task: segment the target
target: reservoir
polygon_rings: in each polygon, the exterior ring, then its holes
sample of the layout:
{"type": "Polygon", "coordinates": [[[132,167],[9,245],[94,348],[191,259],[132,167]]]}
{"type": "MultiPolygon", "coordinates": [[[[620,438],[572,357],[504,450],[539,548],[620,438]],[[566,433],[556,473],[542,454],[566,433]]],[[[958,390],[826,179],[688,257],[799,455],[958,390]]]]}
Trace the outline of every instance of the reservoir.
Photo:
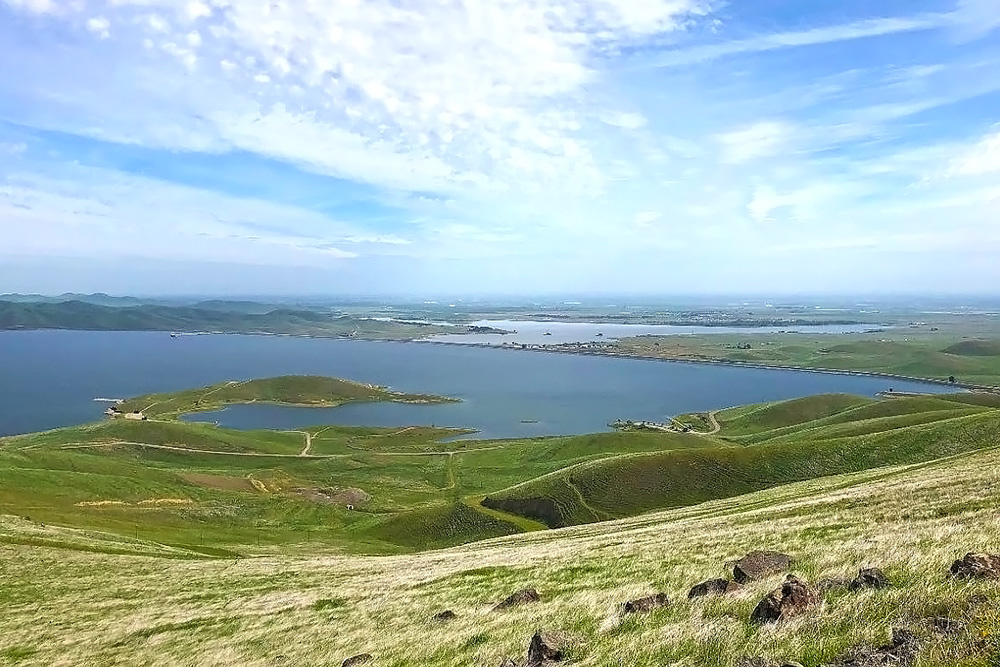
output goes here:
{"type": "Polygon", "coordinates": [[[225,381],[293,374],[328,375],[387,386],[397,391],[440,394],[462,399],[461,403],[437,405],[355,404],[329,409],[258,405],[233,407],[188,417],[230,427],[292,429],[318,424],[386,426],[435,425],[478,429],[480,438],[523,437],[608,431],[607,423],[619,419],[660,421],[675,414],[831,392],[871,395],[892,387],[898,391],[943,392],[949,387],[882,378],[562,354],[462,345],[229,335],[197,335],[174,337],[158,332],[0,331],[0,435],[24,433],[100,420],[107,405],[94,398],[124,398],[147,393],[180,390],[225,381]]]}

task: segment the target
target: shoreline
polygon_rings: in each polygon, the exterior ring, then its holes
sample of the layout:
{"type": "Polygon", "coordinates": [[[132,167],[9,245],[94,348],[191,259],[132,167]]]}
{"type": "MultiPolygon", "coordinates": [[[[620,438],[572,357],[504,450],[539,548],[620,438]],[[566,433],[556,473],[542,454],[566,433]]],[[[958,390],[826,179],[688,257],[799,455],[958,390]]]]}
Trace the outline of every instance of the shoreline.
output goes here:
{"type": "Polygon", "coordinates": [[[1000,385],[982,385],[959,382],[952,383],[945,380],[872,371],[865,371],[816,367],[808,367],[715,359],[697,359],[678,357],[659,357],[592,350],[565,350],[552,347],[542,347],[524,348],[483,343],[465,343],[448,341],[415,340],[410,342],[467,347],[475,347],[522,352],[539,352],[649,361],[725,366],[737,368],[752,368],[764,370],[778,370],[817,373],[824,374],[893,379],[902,381],[953,387],[961,389],[991,393],[1000,393],[1000,385]]]}
{"type": "MultiPolygon", "coordinates": [[[[338,335],[277,333],[272,332],[200,331],[182,333],[183,336],[263,336],[380,343],[409,343],[482,348],[522,352],[539,352],[649,361],[725,366],[737,368],[753,368],[765,370],[780,370],[851,376],[882,378],[952,387],[959,389],[992,393],[1000,393],[1000,385],[984,385],[961,382],[950,383],[946,380],[881,372],[774,364],[717,359],[697,359],[682,357],[660,357],[595,350],[566,350],[545,346],[523,348],[511,345],[476,342],[443,341],[424,338],[361,338],[338,335]]],[[[171,334],[166,330],[109,329],[105,330],[85,329],[26,328],[22,329],[5,329],[1,331],[75,331],[101,333],[156,333],[171,334]]]]}

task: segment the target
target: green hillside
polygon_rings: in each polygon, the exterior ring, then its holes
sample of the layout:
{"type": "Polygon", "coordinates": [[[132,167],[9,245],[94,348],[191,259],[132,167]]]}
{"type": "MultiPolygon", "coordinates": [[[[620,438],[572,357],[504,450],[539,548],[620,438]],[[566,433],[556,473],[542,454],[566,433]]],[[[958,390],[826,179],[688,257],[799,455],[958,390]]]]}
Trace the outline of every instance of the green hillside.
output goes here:
{"type": "MultiPolygon", "coordinates": [[[[483,504],[496,509],[522,514],[556,527],[635,515],[646,511],[682,506],[741,494],[797,481],[891,465],[917,463],[995,445],[1000,437],[1000,411],[982,407],[952,409],[956,404],[932,399],[892,399],[875,403],[852,401],[850,397],[832,396],[780,403],[758,409],[735,418],[738,433],[784,424],[779,436],[742,446],[707,439],[704,448],[617,456],[577,465],[488,495],[483,504]],[[792,414],[804,419],[831,412],[836,416],[788,426],[792,414]],[[905,413],[887,417],[871,417],[872,413],[905,413]],[[845,417],[856,412],[856,421],[845,417]]],[[[724,438],[733,422],[725,422],[724,438]]]]}
{"type": "Polygon", "coordinates": [[[953,578],[950,563],[969,551],[1000,552],[995,523],[1000,455],[996,447],[920,465],[887,467],[786,485],[755,493],[620,521],[503,537],[446,550],[391,557],[358,557],[315,542],[300,550],[248,543],[240,559],[91,530],[69,529],[22,517],[0,516],[0,563],[5,609],[0,618],[0,663],[22,665],[339,665],[350,656],[368,653],[374,666],[496,667],[507,657],[523,660],[532,634],[538,629],[561,633],[568,648],[563,664],[573,667],[696,665],[703,667],[743,667],[795,661],[804,666],[847,665],[849,656],[872,655],[890,642],[894,627],[909,630],[914,638],[911,667],[993,667],[1000,658],[998,592],[995,581],[953,578]],[[732,576],[726,563],[756,549],[776,549],[794,556],[793,572],[809,582],[855,575],[862,566],[883,568],[892,586],[882,590],[831,589],[800,617],[764,626],[750,621],[751,611],[785,576],[778,572],[729,595],[687,600],[687,589],[706,578],[732,576]],[[670,605],[644,614],[622,614],[622,602],[663,591],[670,605]],[[540,602],[494,612],[496,603],[525,586],[537,588],[540,602]],[[456,617],[443,623],[431,617],[450,609],[456,617]]]}

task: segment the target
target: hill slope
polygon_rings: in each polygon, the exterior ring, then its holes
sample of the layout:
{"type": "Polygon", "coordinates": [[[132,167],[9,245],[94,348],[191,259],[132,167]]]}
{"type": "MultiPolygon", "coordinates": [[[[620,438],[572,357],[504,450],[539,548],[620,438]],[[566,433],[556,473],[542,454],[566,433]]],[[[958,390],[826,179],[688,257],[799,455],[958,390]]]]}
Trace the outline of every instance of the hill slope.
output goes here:
{"type": "Polygon", "coordinates": [[[998,592],[995,582],[955,580],[947,574],[950,563],[968,551],[1000,551],[994,512],[1000,500],[1000,453],[993,449],[915,466],[894,467],[788,485],[745,496],[614,522],[501,538],[443,551],[386,558],[259,550],[260,557],[182,561],[139,541],[113,545],[101,534],[52,528],[19,518],[0,518],[0,556],[5,608],[0,618],[0,660],[15,664],[221,665],[338,664],[353,654],[371,653],[377,666],[497,667],[504,656],[522,657],[535,629],[562,631],[573,640],[565,664],[576,667],[686,665],[736,667],[754,656],[818,667],[855,651],[887,644],[893,627],[911,629],[918,643],[914,667],[990,667],[1000,658],[998,592]],[[881,591],[831,591],[820,604],[793,621],[763,628],[748,621],[752,609],[784,576],[777,573],[728,596],[687,600],[686,591],[696,582],[726,574],[725,562],[758,548],[774,548],[795,556],[794,572],[809,581],[855,575],[861,566],[876,565],[887,573],[893,586],[881,591]],[[622,615],[621,602],[660,591],[670,595],[670,607],[647,614],[622,615]],[[542,601],[500,612],[492,606],[525,585],[536,587],[542,601]],[[435,623],[430,617],[446,608],[456,613],[456,620],[435,623]],[[953,619],[948,632],[936,631],[935,618],[953,619]],[[106,552],[121,548],[145,554],[143,558],[106,552]]]}

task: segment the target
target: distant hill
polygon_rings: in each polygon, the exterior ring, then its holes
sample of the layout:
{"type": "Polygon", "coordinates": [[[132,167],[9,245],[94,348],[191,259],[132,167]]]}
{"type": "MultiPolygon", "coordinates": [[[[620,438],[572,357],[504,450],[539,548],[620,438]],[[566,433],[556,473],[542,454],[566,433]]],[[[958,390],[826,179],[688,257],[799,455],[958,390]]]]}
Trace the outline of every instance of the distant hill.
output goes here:
{"type": "Polygon", "coordinates": [[[84,294],[76,293],[65,293],[55,296],[49,296],[37,294],[0,294],[0,302],[25,303],[62,303],[72,301],[77,301],[90,304],[116,307],[135,306],[152,303],[152,300],[146,300],[134,297],[123,297],[113,296],[103,293],[84,294]]]}
{"type": "Polygon", "coordinates": [[[457,328],[391,321],[380,321],[315,310],[283,308],[250,302],[207,301],[193,306],[178,306],[155,304],[109,306],[78,300],[59,302],[25,302],[0,299],[0,330],[27,329],[53,329],[107,331],[145,331],[255,333],[353,337],[375,339],[410,339],[438,333],[462,333],[457,328]]]}

